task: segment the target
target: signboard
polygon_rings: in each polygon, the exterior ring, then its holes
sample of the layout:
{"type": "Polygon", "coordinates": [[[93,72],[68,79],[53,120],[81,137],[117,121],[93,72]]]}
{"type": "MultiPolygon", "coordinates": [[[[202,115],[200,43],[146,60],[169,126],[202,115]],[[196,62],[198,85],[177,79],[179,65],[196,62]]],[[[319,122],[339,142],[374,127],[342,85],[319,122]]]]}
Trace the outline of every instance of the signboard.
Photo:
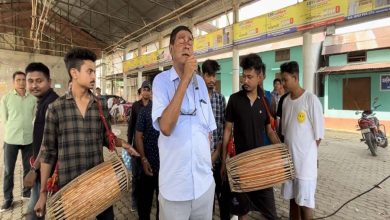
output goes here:
{"type": "Polygon", "coordinates": [[[234,34],[233,38],[235,43],[238,44],[255,41],[265,39],[266,37],[266,27],[267,15],[263,15],[265,16],[254,17],[256,18],[246,20],[235,24],[233,26],[234,34]]]}
{"type": "Polygon", "coordinates": [[[380,90],[383,91],[390,91],[390,74],[382,74],[380,77],[380,90]]]}
{"type": "Polygon", "coordinates": [[[139,66],[140,60],[138,57],[134,57],[133,59],[127,60],[123,62],[123,72],[125,73],[130,70],[136,69],[139,66]]]}
{"type": "Polygon", "coordinates": [[[300,4],[296,4],[296,5],[289,7],[284,8],[267,14],[267,29],[266,27],[267,34],[267,38],[269,37],[273,37],[286,34],[295,32],[298,25],[302,24],[302,16],[298,16],[301,14],[300,10],[301,6],[300,4]]]}
{"type": "Polygon", "coordinates": [[[375,14],[383,12],[388,11],[390,10],[390,1],[384,0],[350,0],[349,2],[347,19],[352,19],[361,17],[375,14]]]}
{"type": "Polygon", "coordinates": [[[194,39],[194,51],[196,55],[200,54],[225,48],[228,46],[232,45],[232,39],[231,34],[232,36],[231,26],[229,26],[229,27],[217,30],[206,35],[200,36],[194,39]]]}
{"type": "Polygon", "coordinates": [[[300,11],[304,14],[303,17],[303,21],[304,25],[298,27],[298,31],[314,28],[331,24],[339,22],[344,20],[347,14],[348,6],[348,1],[332,0],[309,0],[301,3],[302,7],[300,11]]]}

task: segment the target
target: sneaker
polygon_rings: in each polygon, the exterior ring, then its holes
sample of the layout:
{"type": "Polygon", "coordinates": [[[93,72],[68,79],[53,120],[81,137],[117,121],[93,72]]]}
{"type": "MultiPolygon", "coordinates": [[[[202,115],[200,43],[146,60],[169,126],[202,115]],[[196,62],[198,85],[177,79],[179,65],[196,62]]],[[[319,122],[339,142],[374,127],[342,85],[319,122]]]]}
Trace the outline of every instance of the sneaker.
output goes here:
{"type": "Polygon", "coordinates": [[[12,206],[13,201],[11,200],[7,200],[9,201],[5,201],[1,207],[0,212],[6,211],[10,209],[12,206]]]}

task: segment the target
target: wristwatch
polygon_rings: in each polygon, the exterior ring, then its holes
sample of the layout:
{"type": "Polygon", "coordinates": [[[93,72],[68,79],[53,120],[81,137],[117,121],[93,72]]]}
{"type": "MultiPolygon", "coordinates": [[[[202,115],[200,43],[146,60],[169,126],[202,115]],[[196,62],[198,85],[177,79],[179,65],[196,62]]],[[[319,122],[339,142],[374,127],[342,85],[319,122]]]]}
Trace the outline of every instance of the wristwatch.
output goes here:
{"type": "Polygon", "coordinates": [[[37,173],[39,169],[33,166],[32,165],[30,170],[35,172],[36,173],[37,173]]]}

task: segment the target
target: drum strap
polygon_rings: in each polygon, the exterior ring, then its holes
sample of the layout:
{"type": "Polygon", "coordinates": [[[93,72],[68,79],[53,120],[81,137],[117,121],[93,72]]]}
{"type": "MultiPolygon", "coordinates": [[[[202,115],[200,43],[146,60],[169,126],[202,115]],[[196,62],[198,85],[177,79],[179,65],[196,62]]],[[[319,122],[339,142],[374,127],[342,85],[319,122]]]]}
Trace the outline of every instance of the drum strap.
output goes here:
{"type": "Polygon", "coordinates": [[[106,133],[107,138],[108,138],[109,144],[108,148],[111,152],[115,150],[116,142],[116,138],[115,134],[111,131],[110,127],[109,127],[103,112],[103,109],[102,104],[100,100],[96,99],[97,105],[98,103],[99,115],[105,127],[106,133]]]}
{"type": "Polygon", "coordinates": [[[267,113],[268,116],[270,121],[271,127],[274,131],[276,128],[276,121],[273,116],[272,116],[268,107],[268,105],[265,100],[264,95],[262,95],[261,98],[264,105],[266,109],[267,113]]]}

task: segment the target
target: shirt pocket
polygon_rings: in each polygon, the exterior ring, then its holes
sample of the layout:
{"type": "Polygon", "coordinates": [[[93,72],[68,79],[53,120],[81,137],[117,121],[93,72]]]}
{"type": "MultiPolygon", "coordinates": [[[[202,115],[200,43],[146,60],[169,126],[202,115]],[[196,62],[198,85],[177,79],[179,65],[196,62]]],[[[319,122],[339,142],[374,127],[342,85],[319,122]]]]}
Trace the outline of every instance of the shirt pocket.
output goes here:
{"type": "Polygon", "coordinates": [[[209,126],[209,116],[210,118],[209,108],[208,104],[203,102],[200,102],[199,109],[198,113],[197,113],[200,120],[200,122],[203,128],[209,131],[211,130],[209,126]]]}

